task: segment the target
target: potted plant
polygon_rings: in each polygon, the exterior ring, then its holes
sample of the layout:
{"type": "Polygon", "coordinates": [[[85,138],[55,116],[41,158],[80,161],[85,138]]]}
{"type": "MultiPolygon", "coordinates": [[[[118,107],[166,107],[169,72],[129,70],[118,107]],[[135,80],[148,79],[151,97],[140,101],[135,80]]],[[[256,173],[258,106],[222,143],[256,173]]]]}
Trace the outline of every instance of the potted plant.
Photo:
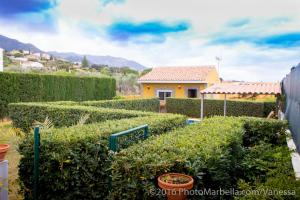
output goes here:
{"type": "Polygon", "coordinates": [[[184,174],[176,173],[168,173],[162,175],[158,177],[158,186],[163,189],[166,193],[167,197],[168,200],[185,200],[187,197],[187,191],[193,188],[194,181],[192,177],[184,174]]]}
{"type": "Polygon", "coordinates": [[[10,146],[11,145],[5,144],[0,144],[0,161],[3,161],[8,150],[10,146]]]}

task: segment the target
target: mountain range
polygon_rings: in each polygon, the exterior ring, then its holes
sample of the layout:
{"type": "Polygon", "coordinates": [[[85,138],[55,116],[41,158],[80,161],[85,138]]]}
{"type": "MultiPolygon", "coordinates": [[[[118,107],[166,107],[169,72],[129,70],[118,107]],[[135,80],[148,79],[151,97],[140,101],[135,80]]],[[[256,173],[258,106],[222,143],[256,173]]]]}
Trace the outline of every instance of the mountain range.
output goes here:
{"type": "MultiPolygon", "coordinates": [[[[111,67],[129,67],[136,70],[140,71],[146,68],[146,67],[139,63],[135,61],[126,59],[125,58],[109,56],[109,55],[105,56],[97,55],[88,55],[90,54],[83,55],[71,52],[66,52],[48,51],[50,52],[46,52],[57,58],[62,58],[69,61],[74,62],[78,62],[82,61],[83,57],[86,56],[86,57],[91,64],[107,65],[111,67]]],[[[38,53],[40,52],[44,52],[46,51],[43,51],[32,44],[28,43],[24,43],[19,41],[18,40],[6,37],[7,36],[0,35],[0,47],[8,51],[14,50],[29,50],[32,52],[38,53]]]]}

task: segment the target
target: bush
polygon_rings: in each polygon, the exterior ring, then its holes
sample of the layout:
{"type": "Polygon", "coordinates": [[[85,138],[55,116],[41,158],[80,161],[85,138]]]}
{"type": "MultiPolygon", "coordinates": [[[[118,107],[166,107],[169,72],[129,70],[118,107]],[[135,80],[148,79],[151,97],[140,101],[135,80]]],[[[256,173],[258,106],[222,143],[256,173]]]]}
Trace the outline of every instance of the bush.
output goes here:
{"type": "MultiPolygon", "coordinates": [[[[110,196],[111,199],[151,199],[151,190],[155,189],[156,185],[156,178],[160,175],[167,172],[178,172],[192,175],[195,179],[196,189],[203,189],[203,187],[212,188],[229,188],[235,185],[236,172],[238,172],[241,148],[243,131],[243,125],[241,121],[234,118],[228,118],[214,117],[216,118],[204,119],[201,123],[192,125],[148,140],[140,144],[133,145],[117,154],[112,165],[113,186],[110,196]]],[[[158,199],[157,195],[154,199],[158,199]]]]}
{"type": "Polygon", "coordinates": [[[69,100],[80,101],[93,100],[112,99],[115,95],[116,85],[116,81],[112,78],[80,77],[73,76],[51,75],[34,74],[14,73],[8,73],[4,72],[0,74],[0,80],[2,87],[0,87],[0,118],[7,117],[7,104],[14,102],[29,102],[48,101],[69,100]]]}
{"type": "Polygon", "coordinates": [[[159,112],[160,103],[159,100],[160,99],[154,98],[150,99],[134,99],[128,100],[124,99],[118,100],[114,100],[94,101],[86,101],[81,103],[82,105],[91,106],[102,107],[118,109],[135,110],[147,111],[154,112],[159,112]]]}
{"type": "MultiPolygon", "coordinates": [[[[163,115],[158,115],[127,119],[115,120],[66,128],[54,129],[45,132],[41,132],[40,162],[39,199],[49,200],[52,199],[89,199],[104,199],[108,193],[108,187],[111,164],[110,158],[111,154],[108,150],[108,138],[111,134],[132,128],[147,123],[149,126],[149,131],[150,135],[155,135],[172,130],[185,124],[186,116],[165,114],[163,115]]],[[[22,156],[19,167],[19,173],[22,189],[25,195],[25,199],[33,199],[33,142],[33,134],[29,133],[26,138],[19,147],[19,151],[22,156]]]]}
{"type": "Polygon", "coordinates": [[[55,127],[71,126],[76,124],[79,120],[79,119],[85,115],[88,115],[89,117],[86,123],[91,123],[98,122],[115,119],[129,118],[143,116],[153,115],[155,113],[138,111],[133,111],[117,109],[99,108],[84,106],[55,105],[44,103],[13,103],[9,105],[9,115],[13,122],[13,126],[21,129],[26,132],[29,131],[35,121],[44,122],[47,116],[52,122],[55,127]]]}
{"type": "MultiPolygon", "coordinates": [[[[284,143],[284,133],[287,123],[283,121],[244,117],[240,118],[226,117],[205,118],[200,124],[195,124],[148,140],[138,145],[134,145],[124,150],[115,156],[112,166],[113,170],[113,188],[109,198],[114,199],[160,199],[158,196],[151,197],[151,191],[156,191],[156,178],[160,175],[167,172],[176,172],[188,174],[193,176],[195,180],[195,189],[201,190],[205,189],[220,189],[227,190],[231,188],[242,189],[242,187],[249,189],[253,189],[263,187],[276,188],[275,181],[282,179],[286,182],[293,180],[286,188],[296,188],[300,184],[295,182],[290,160],[289,152],[284,143]]],[[[217,198],[210,196],[205,196],[204,199],[217,198]]],[[[200,196],[192,196],[196,199],[200,196]]]]}
{"type": "MultiPolygon", "coordinates": [[[[276,109],[276,102],[261,102],[241,101],[237,101],[227,100],[227,116],[245,116],[262,117],[266,117],[271,111],[276,109]]],[[[192,117],[200,117],[201,101],[200,99],[184,98],[167,98],[166,108],[168,113],[172,113],[183,114],[192,117]]],[[[224,115],[224,101],[222,100],[204,99],[204,116],[207,117],[218,115],[224,115]]]]}
{"type": "Polygon", "coordinates": [[[296,181],[293,168],[291,162],[291,153],[286,145],[282,146],[274,146],[270,144],[266,143],[262,143],[258,145],[247,149],[246,150],[245,155],[241,163],[242,167],[243,176],[239,179],[238,184],[238,190],[251,191],[259,191],[259,194],[251,193],[246,193],[247,195],[236,196],[236,199],[242,199],[244,200],[249,199],[253,200],[254,199],[260,200],[261,199],[295,199],[295,200],[300,198],[300,182],[296,181]],[[280,192],[286,193],[286,195],[281,194],[280,192]],[[272,195],[271,195],[267,192],[272,192],[272,195]]]}
{"type": "Polygon", "coordinates": [[[253,146],[258,144],[262,142],[269,143],[275,145],[285,145],[286,143],[286,137],[285,133],[288,126],[287,121],[281,121],[273,119],[252,118],[248,117],[249,118],[243,118],[244,124],[245,133],[243,139],[243,145],[246,147],[253,146]]]}

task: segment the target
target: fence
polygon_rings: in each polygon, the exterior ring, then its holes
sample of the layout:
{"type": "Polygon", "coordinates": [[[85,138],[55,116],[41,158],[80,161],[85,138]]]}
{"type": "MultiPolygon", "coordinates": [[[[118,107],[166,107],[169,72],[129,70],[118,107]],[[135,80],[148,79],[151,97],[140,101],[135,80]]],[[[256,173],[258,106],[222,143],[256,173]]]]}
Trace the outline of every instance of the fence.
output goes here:
{"type": "Polygon", "coordinates": [[[138,127],[124,131],[111,135],[109,139],[109,149],[113,151],[117,151],[122,148],[122,149],[127,147],[136,142],[142,139],[146,139],[148,136],[148,131],[149,133],[148,126],[149,125],[143,125],[138,127]],[[143,134],[140,134],[140,131],[143,130],[143,134]]]}
{"type": "Polygon", "coordinates": [[[298,151],[300,154],[300,64],[299,62],[298,66],[292,68],[290,73],[283,79],[281,83],[282,87],[282,91],[285,99],[285,103],[284,108],[283,110],[286,118],[289,122],[290,129],[292,133],[298,151]]]}

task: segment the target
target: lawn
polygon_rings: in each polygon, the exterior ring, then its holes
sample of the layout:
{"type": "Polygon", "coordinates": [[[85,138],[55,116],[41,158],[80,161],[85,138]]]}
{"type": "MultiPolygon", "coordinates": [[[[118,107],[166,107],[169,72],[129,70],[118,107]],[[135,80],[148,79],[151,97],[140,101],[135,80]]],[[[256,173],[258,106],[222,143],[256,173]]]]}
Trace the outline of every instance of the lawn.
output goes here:
{"type": "Polygon", "coordinates": [[[24,199],[21,197],[23,196],[18,193],[19,189],[18,176],[18,166],[20,158],[20,156],[17,150],[17,145],[20,138],[20,137],[16,135],[19,135],[19,131],[16,129],[12,128],[11,122],[9,121],[0,121],[0,142],[2,143],[6,143],[8,142],[11,146],[6,158],[9,162],[9,199],[12,200],[17,200],[24,199]]]}

